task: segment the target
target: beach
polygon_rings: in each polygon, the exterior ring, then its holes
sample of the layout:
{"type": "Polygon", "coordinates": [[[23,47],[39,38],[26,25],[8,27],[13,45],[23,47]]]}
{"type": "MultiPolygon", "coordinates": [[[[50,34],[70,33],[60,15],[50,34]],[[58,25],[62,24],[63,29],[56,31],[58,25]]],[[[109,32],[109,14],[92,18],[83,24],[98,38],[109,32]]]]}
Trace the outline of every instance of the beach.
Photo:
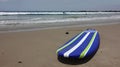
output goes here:
{"type": "Polygon", "coordinates": [[[120,48],[119,42],[120,44],[120,33],[119,28],[120,30],[120,25],[119,23],[117,24],[100,25],[96,26],[88,26],[80,27],[82,26],[73,27],[59,28],[39,30],[29,31],[16,32],[12,32],[0,33],[0,67],[119,67],[120,65],[120,52],[119,54],[120,48]],[[93,28],[97,30],[100,34],[100,45],[98,50],[94,57],[89,60],[88,62],[81,64],[74,65],[68,64],[63,63],[59,61],[57,57],[56,50],[70,39],[74,36],[87,28],[93,28]],[[66,34],[66,32],[69,32],[69,34],[66,34]]]}

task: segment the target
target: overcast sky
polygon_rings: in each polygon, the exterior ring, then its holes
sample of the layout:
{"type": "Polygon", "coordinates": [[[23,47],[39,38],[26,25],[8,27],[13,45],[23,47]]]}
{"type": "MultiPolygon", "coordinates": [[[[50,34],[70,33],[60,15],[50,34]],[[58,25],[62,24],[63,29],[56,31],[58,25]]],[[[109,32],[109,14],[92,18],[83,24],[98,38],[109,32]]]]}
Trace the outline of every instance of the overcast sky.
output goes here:
{"type": "Polygon", "coordinates": [[[43,10],[48,11],[59,11],[63,10],[61,11],[70,10],[75,10],[73,11],[82,10],[120,10],[120,0],[0,0],[0,11],[5,11],[3,10],[10,11],[37,11],[35,10],[40,11],[45,11],[43,10]]]}

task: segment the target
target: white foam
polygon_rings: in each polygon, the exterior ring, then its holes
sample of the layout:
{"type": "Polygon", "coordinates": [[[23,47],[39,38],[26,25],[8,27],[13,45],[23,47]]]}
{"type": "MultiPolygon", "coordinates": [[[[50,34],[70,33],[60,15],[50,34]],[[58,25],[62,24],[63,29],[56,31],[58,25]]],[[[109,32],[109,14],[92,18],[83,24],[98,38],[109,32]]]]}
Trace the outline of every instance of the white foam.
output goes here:
{"type": "Polygon", "coordinates": [[[48,20],[50,19],[46,20],[39,20],[42,18],[37,18],[30,20],[16,21],[0,21],[0,25],[10,25],[14,24],[12,25],[19,24],[31,24],[44,23],[59,23],[64,22],[62,23],[72,22],[85,21],[98,20],[103,20],[116,19],[120,19],[120,15],[116,16],[106,17],[98,17],[84,18],[74,18],[60,19],[56,19],[50,20],[52,19],[48,20]],[[38,19],[37,21],[33,21],[37,19],[38,19]]]}
{"type": "Polygon", "coordinates": [[[63,12],[0,12],[0,15],[31,15],[36,14],[34,15],[43,14],[63,14],[63,12]]]}
{"type": "Polygon", "coordinates": [[[35,14],[36,15],[41,14],[45,15],[43,14],[120,14],[120,12],[75,12],[69,11],[71,12],[67,11],[63,12],[59,11],[60,12],[0,12],[0,15],[26,15],[30,14],[29,15],[35,14]]]}

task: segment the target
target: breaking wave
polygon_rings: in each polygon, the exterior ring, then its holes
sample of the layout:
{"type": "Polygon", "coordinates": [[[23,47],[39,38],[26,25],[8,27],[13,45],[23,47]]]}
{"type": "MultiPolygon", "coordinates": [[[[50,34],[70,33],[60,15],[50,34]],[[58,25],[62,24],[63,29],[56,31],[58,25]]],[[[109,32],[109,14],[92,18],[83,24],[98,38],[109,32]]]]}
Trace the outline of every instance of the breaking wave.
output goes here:
{"type": "Polygon", "coordinates": [[[70,11],[66,12],[61,12],[57,11],[59,12],[0,12],[0,15],[50,15],[48,14],[52,15],[63,14],[111,14],[120,13],[120,12],[68,12],[70,11]]]}

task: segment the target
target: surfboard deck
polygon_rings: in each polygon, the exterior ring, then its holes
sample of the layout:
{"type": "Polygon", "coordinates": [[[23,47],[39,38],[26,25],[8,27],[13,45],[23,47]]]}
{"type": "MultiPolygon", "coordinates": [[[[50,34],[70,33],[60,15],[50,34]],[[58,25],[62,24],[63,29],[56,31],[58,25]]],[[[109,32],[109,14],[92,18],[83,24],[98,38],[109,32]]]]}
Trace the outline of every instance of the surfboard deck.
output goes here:
{"type": "Polygon", "coordinates": [[[80,59],[91,56],[93,54],[96,52],[99,46],[100,42],[100,37],[98,31],[94,29],[88,29],[75,36],[62,46],[56,51],[57,55],[62,57],[69,58],[76,58],[80,59]]]}

